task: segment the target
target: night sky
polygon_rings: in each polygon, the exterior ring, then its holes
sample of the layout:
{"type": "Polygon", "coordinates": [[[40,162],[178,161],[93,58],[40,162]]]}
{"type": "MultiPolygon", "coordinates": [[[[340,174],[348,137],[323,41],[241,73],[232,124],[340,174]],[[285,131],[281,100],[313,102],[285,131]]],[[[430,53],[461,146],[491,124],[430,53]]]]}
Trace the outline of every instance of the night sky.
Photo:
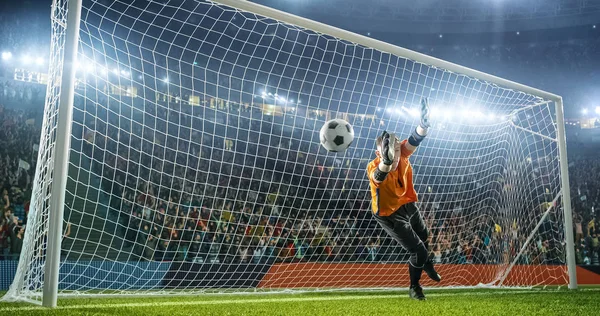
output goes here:
{"type": "Polygon", "coordinates": [[[0,0],[0,6],[2,15],[9,13],[22,12],[22,10],[29,10],[37,14],[47,14],[49,17],[50,11],[50,6],[52,2],[51,0],[25,0],[21,1],[9,0],[0,0]]]}

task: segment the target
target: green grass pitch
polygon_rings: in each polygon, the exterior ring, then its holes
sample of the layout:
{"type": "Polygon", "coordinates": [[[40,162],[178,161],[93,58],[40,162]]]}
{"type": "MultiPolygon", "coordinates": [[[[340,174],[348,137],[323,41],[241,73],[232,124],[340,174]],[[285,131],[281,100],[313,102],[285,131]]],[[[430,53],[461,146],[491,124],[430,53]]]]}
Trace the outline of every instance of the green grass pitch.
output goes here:
{"type": "Polygon", "coordinates": [[[347,316],[356,315],[498,315],[596,315],[600,310],[600,287],[589,287],[574,291],[551,289],[550,290],[536,289],[529,290],[515,289],[483,290],[426,290],[428,301],[416,301],[408,299],[406,290],[365,292],[361,291],[290,294],[198,295],[197,296],[112,298],[86,298],[60,299],[56,309],[47,309],[33,304],[0,302],[0,315],[170,315],[342,315],[347,316]]]}

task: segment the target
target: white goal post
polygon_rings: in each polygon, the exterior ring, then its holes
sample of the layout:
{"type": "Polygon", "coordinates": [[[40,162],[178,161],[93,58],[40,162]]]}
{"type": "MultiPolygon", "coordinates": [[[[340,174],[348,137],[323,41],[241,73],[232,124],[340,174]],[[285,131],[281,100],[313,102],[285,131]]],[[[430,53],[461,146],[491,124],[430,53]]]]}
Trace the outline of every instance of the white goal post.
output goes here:
{"type": "Polygon", "coordinates": [[[429,97],[434,112],[432,132],[411,160],[415,168],[415,184],[437,253],[448,260],[442,264],[445,286],[530,286],[554,284],[577,288],[574,242],[562,97],[245,0],[139,2],[115,1],[111,4],[87,0],[54,0],[52,12],[52,48],[44,120],[28,225],[15,280],[3,300],[23,300],[55,308],[58,295],[118,295],[186,294],[234,289],[249,291],[293,289],[396,288],[406,284],[405,253],[370,221],[370,198],[363,168],[373,156],[373,137],[386,127],[406,135],[417,121],[411,114],[421,97],[429,97]],[[355,127],[355,143],[346,152],[335,155],[319,149],[318,126],[331,117],[347,118],[355,127]],[[71,236],[63,236],[66,221],[74,228],[71,236]]]}

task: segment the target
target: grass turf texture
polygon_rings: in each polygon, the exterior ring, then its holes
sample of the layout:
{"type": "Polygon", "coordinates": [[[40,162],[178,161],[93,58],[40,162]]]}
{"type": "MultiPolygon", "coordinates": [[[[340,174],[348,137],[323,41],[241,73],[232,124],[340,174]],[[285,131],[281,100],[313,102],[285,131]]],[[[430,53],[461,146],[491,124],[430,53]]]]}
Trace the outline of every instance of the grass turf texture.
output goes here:
{"type": "Polygon", "coordinates": [[[410,300],[407,295],[407,291],[345,292],[335,292],[292,294],[207,295],[167,297],[139,297],[87,298],[59,299],[58,308],[48,309],[27,303],[10,303],[0,302],[0,315],[193,315],[384,315],[548,315],[591,315],[600,311],[600,288],[594,287],[575,291],[561,290],[506,290],[425,290],[429,300],[423,302],[410,300]]]}

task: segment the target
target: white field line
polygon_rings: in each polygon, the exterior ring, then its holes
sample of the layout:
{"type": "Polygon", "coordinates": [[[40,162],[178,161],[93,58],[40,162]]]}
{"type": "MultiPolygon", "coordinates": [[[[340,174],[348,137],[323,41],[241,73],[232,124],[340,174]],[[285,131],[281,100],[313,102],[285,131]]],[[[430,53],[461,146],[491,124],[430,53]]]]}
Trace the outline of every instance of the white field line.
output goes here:
{"type": "MultiPolygon", "coordinates": [[[[215,300],[201,301],[203,300],[185,301],[172,301],[152,302],[130,303],[72,305],[58,306],[53,310],[70,310],[87,309],[110,308],[137,307],[154,307],[177,306],[190,306],[213,305],[236,304],[271,303],[300,302],[339,301],[370,299],[387,299],[408,298],[406,293],[394,295],[365,295],[314,297],[297,297],[275,298],[247,299],[235,299],[215,300]]],[[[556,293],[556,291],[534,290],[510,290],[506,291],[467,292],[450,293],[435,293],[427,294],[427,297],[475,296],[482,295],[530,294],[556,293]]],[[[19,307],[8,307],[0,308],[0,312],[14,312],[23,311],[46,310],[46,308],[41,306],[21,306],[19,307]]],[[[581,289],[578,291],[600,291],[600,288],[592,288],[590,289],[581,289]]]]}

